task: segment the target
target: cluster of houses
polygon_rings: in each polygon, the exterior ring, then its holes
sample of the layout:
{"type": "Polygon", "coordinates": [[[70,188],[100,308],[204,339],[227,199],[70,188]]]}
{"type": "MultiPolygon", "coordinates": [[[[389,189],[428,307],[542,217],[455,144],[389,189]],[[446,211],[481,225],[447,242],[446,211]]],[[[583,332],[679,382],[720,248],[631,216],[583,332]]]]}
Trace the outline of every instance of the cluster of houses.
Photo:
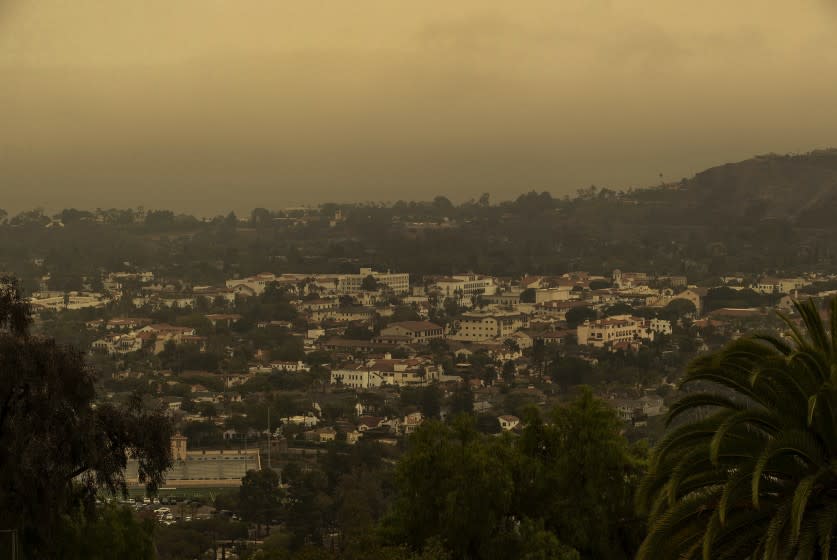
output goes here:
{"type": "MultiPolygon", "coordinates": [[[[689,326],[700,338],[706,331],[736,336],[730,325],[767,316],[763,308],[706,308],[707,288],[688,285],[686,277],[615,271],[609,277],[576,272],[553,276],[495,277],[471,273],[428,277],[415,284],[409,274],[363,268],[352,274],[264,274],[227,280],[218,286],[188,286],[177,280],[162,281],[150,273],[113,273],[105,277],[106,292],[99,294],[36,294],[31,302],[39,309],[78,309],[80,305],[102,309],[104,317],[87,324],[99,333],[91,350],[119,357],[139,352],[157,356],[169,345],[190,345],[204,352],[212,335],[192,327],[155,322],[140,312],[172,307],[194,315],[198,309],[212,309],[200,314],[215,331],[229,332],[242,318],[238,304],[260,296],[272,287],[279,289],[298,313],[294,321],[271,319],[260,321],[255,327],[280,329],[284,336],[297,336],[306,355],[329,356],[328,364],[309,359],[276,360],[258,349],[241,371],[219,373],[225,389],[215,392],[198,383],[191,385],[190,402],[216,405],[221,411],[214,421],[223,422],[225,406],[242,400],[241,390],[255,379],[269,374],[306,375],[314,369],[330,391],[381,392],[413,387],[466,385],[474,394],[474,411],[496,414],[499,430],[519,430],[521,420],[499,406],[495,384],[507,383],[509,378],[479,379],[467,374],[477,356],[498,371],[510,371],[537,403],[546,401],[536,384],[543,371],[533,367],[532,352],[538,346],[555,348],[595,365],[604,352],[636,352],[689,326]],[[137,307],[137,316],[107,317],[108,304],[121,298],[137,307]],[[676,300],[684,301],[679,318],[660,314],[676,300]],[[352,337],[349,333],[358,326],[368,330],[370,337],[352,337]],[[396,319],[396,309],[410,309],[411,319],[396,319]],[[583,308],[582,320],[570,320],[583,308]]],[[[282,425],[301,429],[299,437],[312,444],[340,439],[352,443],[363,437],[376,437],[386,442],[415,430],[425,420],[419,411],[408,411],[400,416],[376,416],[363,411],[337,425],[325,425],[318,407],[278,420],[282,425]]],[[[644,394],[603,393],[622,419],[636,427],[665,412],[663,398],[645,388],[644,394]]],[[[776,296],[777,307],[788,311],[797,292],[818,278],[762,278],[748,283],[741,277],[722,278],[725,287],[776,296]]],[[[167,394],[163,386],[162,403],[185,422],[206,420],[198,414],[180,410],[184,397],[167,394]]],[[[237,438],[236,429],[224,428],[224,438],[237,438]]]]}

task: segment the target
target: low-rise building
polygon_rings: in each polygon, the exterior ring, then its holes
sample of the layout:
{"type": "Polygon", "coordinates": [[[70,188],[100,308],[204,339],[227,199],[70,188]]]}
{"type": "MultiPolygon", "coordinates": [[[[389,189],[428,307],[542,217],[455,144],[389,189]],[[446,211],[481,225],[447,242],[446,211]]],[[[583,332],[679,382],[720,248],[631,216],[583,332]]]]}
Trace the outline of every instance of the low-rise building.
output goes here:
{"type": "Polygon", "coordinates": [[[802,278],[785,278],[763,277],[751,286],[754,291],[764,294],[787,294],[806,286],[809,282],[802,278]]]}
{"type": "Polygon", "coordinates": [[[268,365],[255,368],[251,368],[251,372],[258,373],[284,372],[291,373],[298,373],[307,372],[310,370],[309,366],[302,361],[271,361],[268,365]]]}
{"type": "Polygon", "coordinates": [[[401,426],[404,434],[410,434],[415,432],[420,426],[423,422],[424,418],[421,412],[414,412],[409,414],[405,415],[404,420],[401,426]]]}
{"type": "Polygon", "coordinates": [[[267,287],[277,281],[277,277],[271,273],[262,273],[254,276],[238,279],[231,279],[226,281],[226,287],[232,289],[235,294],[244,296],[261,295],[267,287]]]}
{"type": "Polygon", "coordinates": [[[39,292],[33,293],[30,302],[34,310],[50,310],[54,311],[87,309],[90,308],[98,309],[103,308],[111,302],[111,298],[103,294],[91,292],[77,292],[73,291],[68,293],[60,292],[39,292]]]}
{"type": "Polygon", "coordinates": [[[337,435],[337,431],[331,427],[324,427],[316,430],[318,437],[318,441],[322,443],[327,442],[335,441],[337,435]]]}
{"type": "Polygon", "coordinates": [[[111,355],[120,354],[125,354],[142,350],[144,341],[141,337],[130,334],[123,334],[121,335],[111,335],[95,341],[91,344],[94,351],[106,353],[111,355]]]}
{"type": "Polygon", "coordinates": [[[698,315],[703,315],[703,301],[708,293],[708,288],[702,288],[692,287],[680,292],[675,295],[673,299],[685,299],[693,303],[694,306],[698,315]]]}
{"type": "Polygon", "coordinates": [[[377,339],[380,342],[416,344],[426,344],[435,339],[440,339],[444,338],[444,331],[442,327],[431,322],[425,321],[407,321],[393,323],[382,329],[377,339]]]}
{"type": "Polygon", "coordinates": [[[462,274],[438,279],[431,287],[431,291],[436,292],[444,298],[469,298],[473,296],[484,295],[493,295],[496,291],[496,282],[494,278],[475,274],[462,274]]]}
{"type": "Polygon", "coordinates": [[[653,341],[656,334],[664,333],[671,334],[671,324],[667,321],[655,319],[652,328],[651,321],[629,315],[616,315],[608,318],[592,321],[586,321],[577,327],[577,337],[579,345],[588,345],[601,348],[622,343],[631,343],[641,341],[653,341]]]}
{"type": "Polygon", "coordinates": [[[449,335],[449,339],[463,341],[483,341],[508,337],[515,332],[528,326],[528,317],[525,313],[515,312],[493,311],[469,311],[461,315],[455,322],[454,332],[449,335]]]}
{"type": "Polygon", "coordinates": [[[441,374],[441,368],[429,360],[419,358],[395,359],[388,355],[382,359],[372,359],[365,362],[351,365],[336,369],[331,372],[331,384],[340,384],[358,389],[376,388],[383,385],[400,386],[421,386],[438,380],[441,374]]]}
{"type": "Polygon", "coordinates": [[[337,281],[337,289],[338,293],[349,294],[361,292],[364,280],[371,276],[379,286],[383,286],[397,294],[408,294],[410,290],[410,280],[409,273],[378,272],[370,268],[361,268],[357,274],[346,274],[338,276],[337,281]]]}
{"type": "MultiPolygon", "coordinates": [[[[236,487],[241,485],[241,480],[249,470],[257,470],[261,468],[259,449],[248,449],[188,450],[187,439],[178,433],[172,439],[171,444],[173,461],[171,466],[164,474],[165,484],[174,487],[195,487],[199,486],[226,487],[236,487]]],[[[134,487],[143,486],[139,474],[139,462],[135,459],[128,459],[125,471],[125,479],[129,486],[134,487]]]]}

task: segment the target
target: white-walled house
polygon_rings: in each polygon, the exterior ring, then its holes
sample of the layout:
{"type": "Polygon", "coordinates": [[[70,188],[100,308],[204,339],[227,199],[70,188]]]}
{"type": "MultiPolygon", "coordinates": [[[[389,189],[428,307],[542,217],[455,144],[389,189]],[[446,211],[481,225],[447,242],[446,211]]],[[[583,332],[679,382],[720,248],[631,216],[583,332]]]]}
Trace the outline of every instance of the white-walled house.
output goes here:
{"type": "Polygon", "coordinates": [[[498,421],[500,426],[503,431],[508,431],[512,430],[517,427],[520,423],[520,419],[518,417],[511,415],[503,415],[498,417],[498,421]]]}

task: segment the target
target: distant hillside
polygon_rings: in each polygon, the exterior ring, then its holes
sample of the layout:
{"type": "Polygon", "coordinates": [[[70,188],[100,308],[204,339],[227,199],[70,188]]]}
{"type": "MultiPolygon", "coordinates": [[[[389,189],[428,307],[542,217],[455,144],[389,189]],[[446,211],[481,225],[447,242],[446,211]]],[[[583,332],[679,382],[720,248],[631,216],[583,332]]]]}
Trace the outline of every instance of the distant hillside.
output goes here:
{"type": "Polygon", "coordinates": [[[815,151],[802,155],[765,155],[739,162],[722,165],[699,173],[663,198],[672,216],[682,223],[698,223],[709,226],[720,224],[752,225],[767,220],[780,220],[797,227],[831,228],[837,225],[837,149],[815,151]]]}
{"type": "Polygon", "coordinates": [[[193,284],[217,284],[232,274],[247,275],[262,272],[350,272],[362,265],[408,272],[419,278],[426,274],[450,274],[469,270],[501,276],[560,273],[578,269],[606,275],[616,268],[687,276],[692,280],[742,272],[758,274],[769,271],[791,274],[808,271],[837,272],[837,150],[824,150],[802,155],[768,155],[711,168],[679,183],[622,191],[588,186],[573,197],[554,198],[547,192],[528,191],[514,200],[490,205],[488,195],[455,206],[443,195],[428,201],[400,201],[395,204],[327,204],[318,209],[254,210],[248,220],[231,214],[206,221],[168,211],[98,210],[91,212],[68,209],[50,218],[37,209],[0,221],[0,268],[15,272],[31,286],[38,286],[48,274],[51,289],[76,289],[101,270],[119,270],[126,261],[161,274],[186,275],[193,284]]]}

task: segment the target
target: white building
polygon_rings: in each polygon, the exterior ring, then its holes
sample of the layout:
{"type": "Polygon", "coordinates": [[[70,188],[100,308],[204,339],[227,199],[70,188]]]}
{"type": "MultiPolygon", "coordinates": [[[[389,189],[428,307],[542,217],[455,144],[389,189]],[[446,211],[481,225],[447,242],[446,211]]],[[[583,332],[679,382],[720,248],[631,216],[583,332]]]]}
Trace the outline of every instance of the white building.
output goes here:
{"type": "Polygon", "coordinates": [[[652,341],[658,332],[671,332],[670,322],[656,319],[652,329],[650,321],[628,315],[618,315],[594,321],[586,321],[577,328],[578,345],[588,345],[600,348],[623,342],[652,341]]]}
{"type": "Polygon", "coordinates": [[[402,359],[392,359],[388,353],[384,359],[375,359],[349,367],[333,370],[331,374],[331,384],[341,384],[355,388],[365,389],[378,387],[382,385],[401,386],[420,386],[439,380],[441,373],[441,368],[428,360],[418,358],[402,359]]]}
{"type": "Polygon", "coordinates": [[[452,340],[465,341],[483,341],[508,337],[517,331],[528,326],[528,317],[525,313],[494,311],[470,311],[462,314],[456,322],[455,330],[448,338],[452,340]]]}
{"type": "Polygon", "coordinates": [[[420,427],[424,420],[424,418],[421,412],[413,412],[405,416],[402,426],[403,431],[405,434],[409,434],[413,433],[420,427]]]}
{"type": "Polygon", "coordinates": [[[232,289],[236,294],[249,295],[261,295],[265,290],[267,286],[277,281],[277,277],[271,273],[261,273],[254,276],[240,279],[226,280],[226,287],[232,289]]]}
{"type": "Polygon", "coordinates": [[[518,417],[511,415],[502,415],[498,417],[498,421],[500,426],[503,431],[508,431],[512,430],[517,427],[520,423],[520,419],[518,417]]]}
{"type": "Polygon", "coordinates": [[[541,303],[549,301],[569,301],[574,298],[570,286],[560,286],[553,288],[541,288],[535,290],[535,303],[541,303]]]}
{"type": "Polygon", "coordinates": [[[93,342],[92,347],[95,351],[104,352],[111,355],[120,354],[125,354],[141,350],[143,346],[143,340],[135,335],[128,334],[122,335],[111,335],[102,339],[97,340],[93,342]]]}
{"type": "Polygon", "coordinates": [[[370,276],[374,278],[379,286],[384,286],[396,294],[408,294],[410,290],[410,280],[409,273],[376,272],[371,268],[361,268],[358,274],[352,274],[340,275],[337,279],[337,292],[344,294],[349,294],[361,292],[364,279],[370,276]]]}
{"type": "Polygon", "coordinates": [[[281,422],[284,424],[295,425],[306,427],[315,427],[319,423],[319,419],[312,413],[310,412],[304,415],[298,415],[281,418],[281,422]]]}
{"type": "Polygon", "coordinates": [[[54,291],[52,292],[37,292],[33,294],[30,300],[31,305],[36,309],[47,309],[55,311],[68,310],[76,310],[88,308],[103,308],[112,300],[103,294],[91,292],[71,292],[67,293],[54,291]]]}
{"type": "Polygon", "coordinates": [[[617,411],[621,419],[625,421],[631,421],[636,414],[642,414],[651,417],[658,416],[666,412],[663,399],[655,395],[647,395],[637,399],[621,399],[610,401],[612,405],[617,411]]]}
{"type": "Polygon", "coordinates": [[[496,293],[497,288],[495,278],[472,274],[466,274],[442,278],[436,281],[432,286],[444,297],[459,297],[468,298],[478,295],[492,295],[496,293]]]}
{"type": "Polygon", "coordinates": [[[810,283],[801,278],[782,278],[764,277],[752,286],[754,291],[764,294],[772,294],[776,293],[783,294],[787,294],[799,289],[810,283]]]}
{"type": "Polygon", "coordinates": [[[657,318],[653,318],[648,321],[648,328],[657,334],[670,335],[672,334],[672,326],[670,321],[657,318]]]}
{"type": "Polygon", "coordinates": [[[283,372],[290,372],[295,373],[308,372],[310,369],[307,364],[301,361],[292,362],[288,361],[274,361],[269,364],[272,371],[283,372]]]}
{"type": "Polygon", "coordinates": [[[331,375],[331,384],[339,384],[357,389],[379,388],[384,382],[383,375],[377,371],[373,371],[365,365],[360,365],[354,368],[332,370],[331,375]]]}

